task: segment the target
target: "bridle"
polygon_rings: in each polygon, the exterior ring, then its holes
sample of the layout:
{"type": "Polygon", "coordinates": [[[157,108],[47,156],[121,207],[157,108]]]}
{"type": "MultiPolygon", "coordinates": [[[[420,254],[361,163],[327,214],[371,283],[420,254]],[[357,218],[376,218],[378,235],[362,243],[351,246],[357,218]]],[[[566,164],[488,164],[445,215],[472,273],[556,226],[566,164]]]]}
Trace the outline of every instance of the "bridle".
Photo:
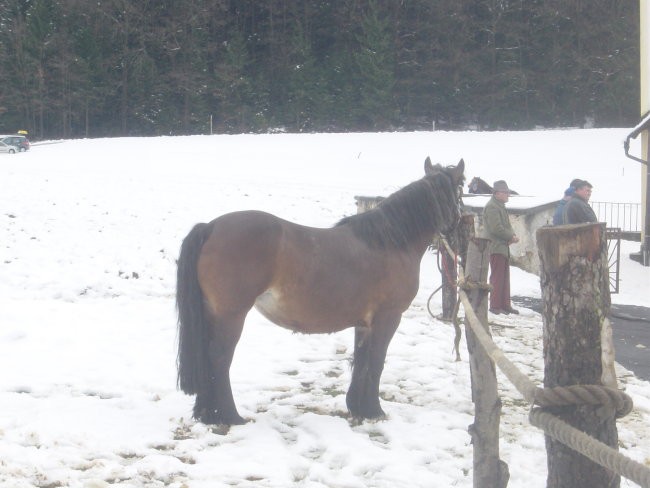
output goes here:
{"type": "MultiPolygon", "coordinates": [[[[456,231],[461,221],[462,215],[462,211],[464,204],[462,200],[462,195],[463,183],[462,181],[455,186],[456,202],[456,217],[454,221],[450,227],[439,232],[441,236],[446,237],[450,234],[456,231]]],[[[454,184],[452,177],[443,171],[442,173],[448,178],[450,185],[454,184]]]]}

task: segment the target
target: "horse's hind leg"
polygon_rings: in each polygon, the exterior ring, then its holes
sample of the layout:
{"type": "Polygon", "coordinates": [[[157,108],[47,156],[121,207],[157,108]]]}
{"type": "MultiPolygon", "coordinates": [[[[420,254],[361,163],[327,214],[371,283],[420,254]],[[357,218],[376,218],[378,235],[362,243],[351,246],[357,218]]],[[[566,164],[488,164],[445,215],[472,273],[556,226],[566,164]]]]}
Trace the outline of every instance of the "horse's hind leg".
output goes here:
{"type": "Polygon", "coordinates": [[[207,424],[219,424],[232,425],[245,423],[244,419],[238,414],[234,401],[230,380],[230,370],[235,348],[241,335],[246,313],[234,317],[222,318],[213,317],[211,321],[213,325],[210,330],[209,349],[210,367],[209,382],[197,395],[194,410],[194,417],[207,424]]]}
{"type": "Polygon", "coordinates": [[[400,321],[401,314],[392,313],[376,316],[371,327],[356,327],[355,332],[355,347],[353,371],[351,384],[346,397],[346,402],[349,410],[353,417],[360,418],[379,418],[385,415],[379,401],[379,385],[388,346],[400,321]]]}
{"type": "Polygon", "coordinates": [[[367,416],[361,403],[362,398],[366,395],[367,382],[369,363],[369,344],[370,328],[359,326],[355,328],[354,349],[353,366],[351,383],[346,396],[346,402],[348,409],[353,417],[358,418],[366,418],[367,416]]]}

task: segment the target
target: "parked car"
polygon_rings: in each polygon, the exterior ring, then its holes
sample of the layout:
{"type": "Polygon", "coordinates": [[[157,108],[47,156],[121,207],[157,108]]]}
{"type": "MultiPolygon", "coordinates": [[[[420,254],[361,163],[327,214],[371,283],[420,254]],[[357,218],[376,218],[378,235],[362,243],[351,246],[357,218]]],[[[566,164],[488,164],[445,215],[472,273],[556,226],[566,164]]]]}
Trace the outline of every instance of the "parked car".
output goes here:
{"type": "Polygon", "coordinates": [[[0,135],[0,142],[3,142],[8,145],[15,146],[21,153],[30,149],[30,145],[29,141],[27,137],[23,135],[0,135]]]}
{"type": "Polygon", "coordinates": [[[18,148],[14,146],[6,144],[5,143],[0,141],[0,153],[8,153],[12,154],[17,152],[18,148]]]}

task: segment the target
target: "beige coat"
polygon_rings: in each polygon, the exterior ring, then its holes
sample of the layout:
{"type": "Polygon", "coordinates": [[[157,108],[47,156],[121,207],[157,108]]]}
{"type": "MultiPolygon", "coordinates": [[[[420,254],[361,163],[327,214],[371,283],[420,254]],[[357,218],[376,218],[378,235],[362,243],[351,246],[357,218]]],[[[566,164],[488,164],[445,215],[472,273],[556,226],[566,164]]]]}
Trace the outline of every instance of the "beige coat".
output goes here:
{"type": "Polygon", "coordinates": [[[501,254],[509,258],[509,244],[515,234],[509,220],[508,214],[504,203],[499,201],[493,195],[485,207],[483,215],[484,227],[487,235],[490,240],[489,250],[491,254],[501,254]]]}

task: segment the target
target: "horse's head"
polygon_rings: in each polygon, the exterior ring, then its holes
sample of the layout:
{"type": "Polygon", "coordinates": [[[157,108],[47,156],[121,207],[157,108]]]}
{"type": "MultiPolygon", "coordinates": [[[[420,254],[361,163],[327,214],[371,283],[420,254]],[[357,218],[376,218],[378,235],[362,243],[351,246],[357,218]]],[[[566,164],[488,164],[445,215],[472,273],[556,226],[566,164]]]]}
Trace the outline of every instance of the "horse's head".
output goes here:
{"type": "Polygon", "coordinates": [[[468,193],[475,194],[479,193],[479,186],[480,178],[474,177],[470,182],[468,186],[468,193]]]}
{"type": "Polygon", "coordinates": [[[441,197],[449,199],[445,207],[449,209],[445,214],[444,222],[439,223],[440,234],[447,234],[453,231],[458,226],[461,216],[461,196],[465,178],[464,173],[465,164],[462,158],[456,166],[451,166],[443,167],[439,164],[433,165],[429,157],[427,157],[424,166],[426,177],[445,178],[447,189],[441,197]]]}
{"type": "Polygon", "coordinates": [[[492,194],[492,187],[480,177],[474,177],[471,181],[468,186],[468,193],[473,194],[492,194]]]}

